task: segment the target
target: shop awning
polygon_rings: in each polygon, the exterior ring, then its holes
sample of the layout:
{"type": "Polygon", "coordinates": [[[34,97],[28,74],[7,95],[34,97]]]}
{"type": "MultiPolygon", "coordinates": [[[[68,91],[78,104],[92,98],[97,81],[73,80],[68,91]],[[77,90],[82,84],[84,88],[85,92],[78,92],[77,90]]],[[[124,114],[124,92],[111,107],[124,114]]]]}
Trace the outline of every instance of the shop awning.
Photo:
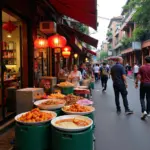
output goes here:
{"type": "Polygon", "coordinates": [[[74,19],[91,27],[95,29],[96,31],[97,27],[97,0],[49,0],[50,2],[53,6],[60,14],[65,15],[74,19]]]}
{"type": "Polygon", "coordinates": [[[132,48],[129,48],[121,52],[121,54],[126,54],[134,51],[133,50],[132,48]]]}
{"type": "Polygon", "coordinates": [[[84,47],[83,50],[87,51],[86,52],[91,54],[95,56],[97,55],[96,52],[92,51],[93,50],[89,50],[89,49],[84,47]]]}
{"type": "Polygon", "coordinates": [[[93,38],[89,36],[74,29],[68,26],[64,25],[57,25],[59,26],[65,30],[65,31],[75,35],[77,36],[79,40],[84,42],[90,45],[95,47],[96,48],[97,48],[98,42],[98,40],[93,38]]]}
{"type": "Polygon", "coordinates": [[[71,39],[71,35],[67,33],[64,29],[59,27],[58,25],[57,28],[58,33],[66,37],[67,39],[68,44],[73,48],[73,51],[79,53],[77,54],[81,53],[82,49],[81,49],[73,42],[72,41],[74,40],[71,39]]]}

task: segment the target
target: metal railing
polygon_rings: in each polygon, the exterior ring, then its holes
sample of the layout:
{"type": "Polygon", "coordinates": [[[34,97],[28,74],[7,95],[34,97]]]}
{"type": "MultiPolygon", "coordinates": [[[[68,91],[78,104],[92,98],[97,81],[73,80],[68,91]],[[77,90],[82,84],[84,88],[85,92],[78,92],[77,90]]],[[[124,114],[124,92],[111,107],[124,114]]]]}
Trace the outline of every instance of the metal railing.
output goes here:
{"type": "MultiPolygon", "coordinates": [[[[127,18],[128,20],[129,16],[131,16],[135,13],[135,9],[130,9],[132,10],[129,10],[122,21],[122,26],[126,21],[127,23],[127,18]]],[[[130,21],[130,20],[129,19],[129,21],[130,21]]]]}

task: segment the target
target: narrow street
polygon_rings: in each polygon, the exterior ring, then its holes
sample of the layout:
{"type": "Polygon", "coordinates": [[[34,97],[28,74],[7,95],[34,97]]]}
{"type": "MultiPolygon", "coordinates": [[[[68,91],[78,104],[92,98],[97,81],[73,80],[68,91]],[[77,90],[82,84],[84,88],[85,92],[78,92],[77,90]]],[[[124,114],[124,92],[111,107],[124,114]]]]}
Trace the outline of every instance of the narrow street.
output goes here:
{"type": "Polygon", "coordinates": [[[101,89],[102,90],[100,82],[96,84],[95,89],[93,92],[93,99],[95,104],[96,110],[95,116],[96,124],[95,134],[96,138],[96,150],[149,150],[150,148],[150,118],[145,121],[140,120],[141,112],[140,112],[139,91],[136,89],[134,87],[133,81],[131,80],[128,81],[129,86],[128,90],[129,94],[128,96],[130,107],[130,108],[134,110],[134,114],[130,116],[126,116],[124,113],[124,108],[122,105],[122,101],[121,97],[120,100],[122,108],[122,113],[119,115],[116,114],[114,96],[111,79],[108,83],[108,88],[106,93],[102,93],[101,89]]]}
{"type": "MultiPolygon", "coordinates": [[[[150,118],[143,122],[140,118],[141,114],[140,110],[139,95],[139,91],[134,88],[134,85],[132,80],[128,80],[129,88],[128,87],[129,95],[129,100],[130,108],[134,110],[134,114],[130,116],[126,116],[124,113],[124,109],[122,105],[122,101],[121,97],[120,100],[122,108],[122,113],[119,115],[116,114],[113,89],[112,88],[112,83],[110,79],[108,83],[108,88],[106,93],[102,93],[102,90],[100,82],[96,83],[95,85],[95,89],[93,92],[93,98],[94,104],[96,108],[95,117],[96,126],[95,131],[96,142],[95,143],[95,150],[149,150],[150,148],[150,118]]],[[[12,141],[14,135],[13,129],[11,129],[11,130],[0,136],[0,150],[7,150],[11,149],[11,146],[10,141],[12,141]]]]}

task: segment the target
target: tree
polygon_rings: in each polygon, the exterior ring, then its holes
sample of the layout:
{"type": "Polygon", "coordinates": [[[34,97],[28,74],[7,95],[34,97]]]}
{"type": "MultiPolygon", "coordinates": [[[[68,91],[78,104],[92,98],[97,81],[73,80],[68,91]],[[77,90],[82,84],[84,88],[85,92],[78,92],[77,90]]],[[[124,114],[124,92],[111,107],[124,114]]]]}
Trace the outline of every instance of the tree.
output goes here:
{"type": "Polygon", "coordinates": [[[149,30],[150,28],[150,17],[149,19],[150,13],[150,0],[130,0],[129,3],[127,3],[124,7],[124,8],[126,11],[131,10],[133,10],[134,8],[135,12],[133,15],[132,20],[136,23],[139,28],[140,26],[142,30],[149,30]]]}
{"type": "Polygon", "coordinates": [[[149,19],[150,13],[150,0],[131,0],[124,6],[124,10],[128,11],[133,10],[135,10],[135,13],[133,14],[132,21],[136,23],[136,27],[133,32],[132,40],[135,41],[143,41],[145,37],[149,35],[150,33],[149,28],[150,30],[150,17],[149,19]]]}
{"type": "Polygon", "coordinates": [[[88,27],[83,24],[82,24],[78,22],[74,22],[76,23],[72,23],[74,28],[79,31],[85,34],[89,34],[89,30],[88,27]]]}
{"type": "Polygon", "coordinates": [[[104,60],[107,56],[108,58],[108,52],[101,50],[100,55],[100,60],[104,60]]]}
{"type": "Polygon", "coordinates": [[[121,41],[121,44],[123,48],[129,48],[130,47],[133,40],[132,38],[124,37],[123,37],[121,41]]]}

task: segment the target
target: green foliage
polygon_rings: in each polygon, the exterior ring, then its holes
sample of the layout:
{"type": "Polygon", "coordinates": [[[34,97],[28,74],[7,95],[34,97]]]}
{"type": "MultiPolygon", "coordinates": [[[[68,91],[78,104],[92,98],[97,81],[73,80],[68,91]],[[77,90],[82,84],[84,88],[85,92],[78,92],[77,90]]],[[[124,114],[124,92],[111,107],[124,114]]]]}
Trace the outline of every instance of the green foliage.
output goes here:
{"type": "Polygon", "coordinates": [[[102,60],[106,58],[107,56],[108,58],[108,52],[102,50],[100,53],[100,60],[102,60]]]}
{"type": "Polygon", "coordinates": [[[133,10],[131,9],[135,8],[140,5],[140,1],[142,0],[130,0],[124,7],[123,5],[123,9],[127,11],[129,10],[133,10]]]}
{"type": "Polygon", "coordinates": [[[109,29],[107,32],[107,37],[113,36],[112,35],[112,33],[109,29]]]}
{"type": "Polygon", "coordinates": [[[121,41],[121,43],[124,49],[125,48],[129,48],[130,47],[133,40],[132,38],[124,37],[123,37],[121,41]]]}
{"type": "Polygon", "coordinates": [[[133,32],[133,40],[136,41],[141,41],[144,37],[144,36],[147,32],[147,30],[139,26],[135,28],[133,32]]]}
{"type": "Polygon", "coordinates": [[[110,44],[108,44],[108,50],[112,49],[112,45],[110,44]]]}
{"type": "Polygon", "coordinates": [[[150,29],[150,17],[149,19],[150,13],[150,0],[130,0],[129,3],[124,6],[124,9],[128,11],[128,10],[135,9],[136,11],[133,16],[132,19],[137,25],[142,27],[144,29],[148,29],[146,30],[150,29]]]}
{"type": "Polygon", "coordinates": [[[76,28],[75,29],[85,34],[89,34],[89,30],[88,27],[80,23],[75,23],[72,25],[76,28]]]}

